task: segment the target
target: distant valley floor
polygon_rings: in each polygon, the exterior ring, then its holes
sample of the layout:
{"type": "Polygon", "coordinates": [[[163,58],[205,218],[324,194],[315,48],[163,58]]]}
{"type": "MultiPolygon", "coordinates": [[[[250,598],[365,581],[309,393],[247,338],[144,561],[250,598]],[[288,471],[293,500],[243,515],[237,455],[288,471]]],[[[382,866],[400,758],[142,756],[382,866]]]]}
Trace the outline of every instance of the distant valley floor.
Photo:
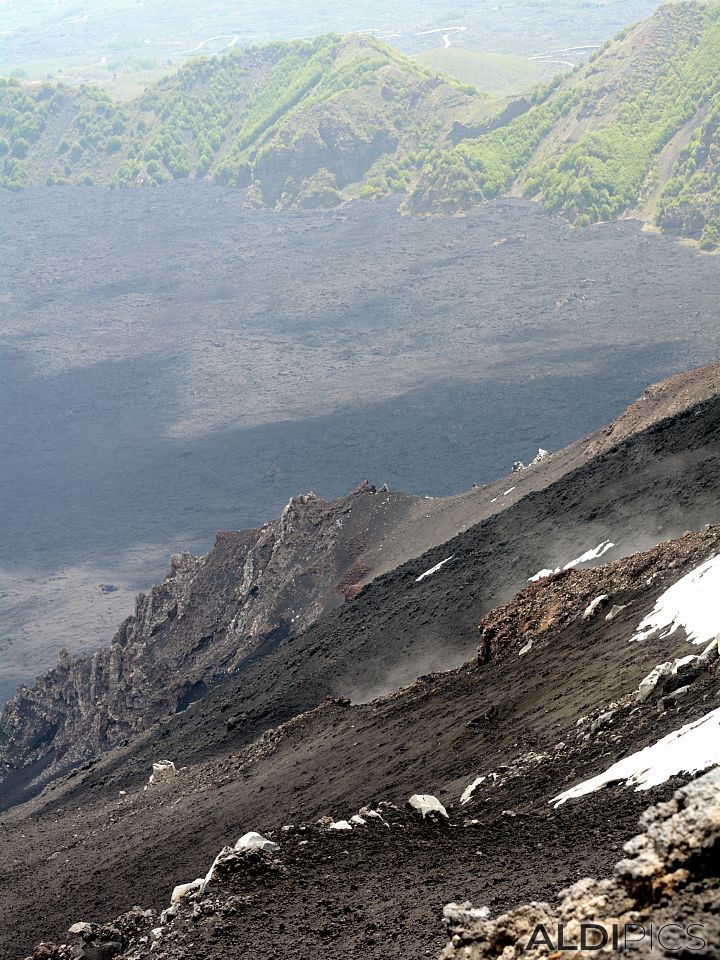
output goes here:
{"type": "Polygon", "coordinates": [[[364,477],[417,493],[442,496],[505,474],[515,458],[530,459],[540,446],[554,450],[612,418],[649,383],[718,355],[720,262],[627,221],[578,231],[546,216],[533,204],[501,200],[461,218],[421,220],[398,217],[392,203],[359,204],[326,214],[278,214],[241,207],[237,192],[201,184],[178,183],[154,190],[111,192],[93,188],[37,189],[0,197],[0,256],[3,266],[0,402],[5,413],[2,468],[0,700],[53,661],[62,645],[76,651],[108,640],[136,590],[159,579],[170,551],[208,548],[215,529],[252,526],[275,515],[291,494],[312,488],[327,498],[344,493],[364,477]]]}

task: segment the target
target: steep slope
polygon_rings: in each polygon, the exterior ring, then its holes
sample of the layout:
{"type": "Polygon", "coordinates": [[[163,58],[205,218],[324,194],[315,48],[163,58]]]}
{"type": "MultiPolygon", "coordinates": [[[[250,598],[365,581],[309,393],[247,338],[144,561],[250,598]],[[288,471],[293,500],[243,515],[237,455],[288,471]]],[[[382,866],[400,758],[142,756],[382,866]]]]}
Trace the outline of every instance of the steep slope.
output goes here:
{"type": "Polygon", "coordinates": [[[458,209],[508,191],[539,199],[548,210],[559,212],[579,226],[641,210],[649,194],[664,194],[659,223],[686,235],[699,237],[707,224],[704,245],[710,249],[718,216],[707,198],[717,196],[717,178],[714,161],[702,159],[717,152],[717,125],[705,120],[715,112],[720,79],[720,8],[717,4],[679,3],[662,7],[653,17],[617,38],[589,63],[537,96],[528,112],[495,130],[473,139],[472,133],[450,151],[437,152],[412,190],[408,202],[411,210],[458,209]],[[701,160],[697,178],[689,177],[698,161],[688,154],[674,166],[672,159],[686,143],[693,136],[691,154],[698,145],[701,160]],[[670,199],[681,189],[686,215],[672,219],[670,199]]]}
{"type": "Polygon", "coordinates": [[[720,177],[718,171],[720,163],[720,94],[716,93],[708,103],[702,114],[702,123],[692,122],[688,128],[689,140],[686,146],[682,145],[678,159],[672,171],[672,177],[666,184],[659,197],[657,221],[663,228],[683,235],[698,238],[702,249],[711,250],[716,248],[720,241],[720,177]]]}
{"type": "Polygon", "coordinates": [[[641,832],[624,845],[625,857],[615,864],[613,875],[600,881],[586,877],[559,894],[554,908],[547,903],[531,903],[493,919],[467,904],[447,904],[444,913],[450,940],[441,960],[479,960],[508,954],[534,960],[547,956],[547,945],[559,943],[558,932],[563,929],[565,945],[561,952],[572,960],[578,960],[603,946],[642,957],[656,957],[658,940],[665,956],[680,955],[715,958],[720,940],[720,904],[717,850],[720,843],[720,767],[677,791],[670,801],[650,807],[640,819],[641,832]],[[538,924],[543,924],[533,946],[532,939],[538,924]]]}
{"type": "Polygon", "coordinates": [[[242,664],[279,644],[281,639],[306,629],[324,611],[342,603],[370,570],[363,561],[369,531],[377,527],[384,512],[392,512],[398,521],[413,499],[399,494],[376,494],[376,489],[366,482],[346,497],[328,504],[312,493],[291,499],[278,519],[256,530],[219,532],[212,552],[200,558],[185,554],[172,556],[165,581],[137,598],[135,614],[121,624],[110,645],[74,659],[64,652],[57,667],[43,676],[31,690],[22,688],[8,714],[12,713],[14,751],[41,761],[52,743],[57,763],[67,769],[198,700],[212,684],[234,673],[242,664]]]}
{"type": "MultiPolygon", "coordinates": [[[[716,397],[639,433],[540,491],[528,494],[506,510],[372,581],[352,602],[330,612],[305,631],[282,642],[261,659],[248,662],[238,674],[210,691],[198,706],[168,719],[163,726],[163,750],[192,762],[221,754],[252,740],[269,728],[321,703],[326,696],[344,696],[363,703],[413,681],[421,673],[451,667],[464,661],[477,646],[477,625],[490,610],[509,599],[540,570],[561,567],[609,540],[615,544],[614,552],[604,552],[603,560],[630,553],[683,531],[720,521],[720,398],[716,397]],[[419,581],[420,575],[439,568],[419,581]]],[[[156,733],[137,740],[132,749],[132,777],[127,757],[118,762],[126,781],[143,776],[157,750],[156,733]]],[[[8,752],[14,749],[12,713],[4,726],[10,737],[8,752]]],[[[6,789],[11,795],[17,774],[9,772],[6,789]]]]}
{"type": "MultiPolygon", "coordinates": [[[[160,956],[222,958],[231,947],[259,957],[343,957],[355,951],[367,958],[421,956],[445,944],[438,920],[445,902],[471,899],[496,911],[550,897],[569,882],[611,869],[646,803],[668,799],[687,774],[640,793],[621,783],[555,807],[549,804],[559,793],[716,709],[717,642],[692,644],[684,627],[634,642],[629,639],[666,590],[719,555],[720,526],[605,566],[566,573],[531,586],[480,626],[508,626],[495,651],[447,674],[427,676],[391,696],[358,706],[342,700],[328,701],[243,747],[227,738],[221,753],[207,761],[190,760],[164,724],[146,743],[157,759],[160,750],[184,766],[177,774],[148,786],[148,753],[126,748],[4,817],[9,869],[0,876],[7,930],[5,953],[12,960],[42,936],[61,939],[71,921],[104,921],[137,903],[157,911],[169,905],[172,887],[204,874],[221,846],[253,828],[279,843],[277,869],[264,869],[265,861],[228,854],[209,890],[180,904],[176,916],[150,914],[160,956]],[[447,825],[400,808],[414,792],[437,794],[449,813],[447,825]],[[638,694],[639,684],[659,662],[679,659],[682,665],[646,696],[638,694]],[[378,823],[365,807],[350,831],[329,828],[369,802],[384,818],[378,823]],[[468,803],[458,803],[461,793],[480,776],[468,803]],[[600,595],[607,599],[588,616],[587,607],[600,595]],[[40,882],[45,892],[40,911],[34,894],[40,882]],[[533,648],[525,650],[528,630],[533,630],[533,648]]],[[[195,722],[210,736],[215,721],[196,708],[195,722]]]]}
{"type": "MultiPolygon", "coordinates": [[[[16,799],[27,785],[39,785],[186,707],[224,679],[256,663],[261,688],[265,660],[280,646],[271,672],[285,681],[285,646],[328,612],[351,600],[371,581],[409,562],[416,576],[483,536],[471,529],[482,522],[504,554],[515,525],[531,521],[536,529],[529,543],[519,545],[520,556],[493,561],[489,543],[478,558],[479,591],[473,599],[485,609],[542,567],[568,561],[605,539],[619,537],[611,522],[593,523],[590,509],[576,531],[560,531],[552,491],[560,485],[571,491],[578,472],[598,470],[594,463],[620,445],[637,442],[638,487],[659,468],[641,460],[653,424],[686,422],[694,410],[707,419],[702,432],[676,438],[691,469],[699,454],[683,447],[694,444],[712,458],[713,414],[720,389],[720,365],[715,364],[656,385],[610,426],[489,486],[449,499],[432,499],[380,491],[365,483],[347,497],[328,504],[311,494],[291,499],[280,518],[257,530],[221,532],[211,553],[198,559],[185,554],[173,558],[165,581],[137,599],[135,615],[122,623],[110,645],[78,658],[64,656],[58,665],[7,704],[0,720],[0,742],[3,758],[3,806],[16,799]],[[411,560],[433,550],[426,562],[411,560]],[[458,544],[438,547],[456,536],[458,544]]],[[[469,598],[459,598],[456,612],[448,606],[441,615],[463,623],[456,636],[437,642],[436,599],[420,621],[431,625],[412,641],[410,621],[386,648],[374,652],[362,680],[350,681],[353,692],[364,697],[407,681],[426,670],[452,665],[463,659],[474,640],[468,629],[469,598]]],[[[659,533],[713,518],[712,487],[705,478],[697,491],[682,490],[678,506],[653,506],[653,517],[632,518],[617,546],[626,553],[634,536],[650,543],[659,533]]],[[[343,641],[351,645],[326,658],[326,644],[310,643],[311,656],[320,651],[323,691],[303,697],[305,685],[280,693],[271,713],[300,695],[303,705],[334,691],[332,676],[349,678],[345,657],[353,658],[351,631],[343,641]]],[[[595,495],[611,518],[620,514],[611,488],[595,495]]],[[[414,605],[403,600],[398,617],[412,620],[414,605]]],[[[669,474],[678,478],[674,453],[669,474]]],[[[385,614],[375,629],[384,630],[385,614]]]]}

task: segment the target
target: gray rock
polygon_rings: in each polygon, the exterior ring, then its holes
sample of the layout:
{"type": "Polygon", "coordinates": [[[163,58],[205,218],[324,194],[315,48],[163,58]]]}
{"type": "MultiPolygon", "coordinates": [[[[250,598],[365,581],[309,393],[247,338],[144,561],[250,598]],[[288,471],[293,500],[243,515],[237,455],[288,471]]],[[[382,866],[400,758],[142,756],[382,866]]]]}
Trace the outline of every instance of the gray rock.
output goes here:
{"type": "Polygon", "coordinates": [[[431,795],[423,795],[415,794],[409,798],[408,803],[412,809],[422,814],[423,820],[429,815],[435,818],[440,818],[449,819],[449,816],[445,808],[437,798],[431,795]]]}
{"type": "Polygon", "coordinates": [[[171,904],[175,904],[189,894],[201,888],[203,884],[203,878],[199,878],[193,881],[175,886],[172,892],[171,899],[171,904]]]}
{"type": "MultiPolygon", "coordinates": [[[[500,957],[528,960],[546,960],[549,948],[541,941],[528,949],[528,943],[538,923],[555,934],[561,921],[568,941],[577,944],[581,922],[590,919],[609,928],[612,924],[639,923],[646,929],[687,916],[700,919],[707,925],[703,935],[709,944],[720,942],[720,885],[717,856],[713,856],[720,841],[720,771],[718,767],[676,792],[672,800],[649,808],[640,821],[643,832],[625,844],[626,857],[618,862],[613,877],[601,880],[582,879],[560,893],[556,907],[540,902],[530,902],[491,919],[486,907],[475,908],[469,903],[449,903],[442,912],[449,939],[441,960],[489,960],[500,957]]],[[[637,954],[649,960],[657,956],[648,940],[637,954]]],[[[616,956],[615,952],[602,951],[591,955],[616,956]]],[[[578,958],[587,954],[583,951],[564,955],[578,958]]]]}
{"type": "Polygon", "coordinates": [[[238,839],[234,847],[235,851],[250,850],[263,850],[270,853],[276,853],[280,851],[280,847],[277,843],[265,838],[257,832],[248,832],[238,839]]]}
{"type": "Polygon", "coordinates": [[[611,710],[603,713],[591,724],[591,733],[595,733],[611,721],[616,711],[611,710]]]}
{"type": "Polygon", "coordinates": [[[622,612],[628,606],[627,604],[621,605],[614,604],[605,617],[606,622],[610,622],[616,618],[618,614],[622,612]]]}
{"type": "Polygon", "coordinates": [[[637,698],[640,703],[645,702],[656,689],[661,680],[670,675],[672,671],[672,662],[665,662],[656,666],[640,683],[637,693],[637,698]]]}
{"type": "Polygon", "coordinates": [[[584,611],[581,620],[586,621],[592,618],[595,614],[606,602],[609,598],[609,594],[602,594],[591,601],[584,611]]]}

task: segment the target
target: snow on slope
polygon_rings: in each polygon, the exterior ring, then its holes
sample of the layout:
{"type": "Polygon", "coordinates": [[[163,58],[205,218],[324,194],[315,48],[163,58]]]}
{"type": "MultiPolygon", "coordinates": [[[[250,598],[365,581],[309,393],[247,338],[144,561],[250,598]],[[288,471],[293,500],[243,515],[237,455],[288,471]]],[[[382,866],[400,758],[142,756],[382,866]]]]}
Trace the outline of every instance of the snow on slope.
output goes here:
{"type": "Polygon", "coordinates": [[[557,808],[569,799],[584,796],[612,783],[624,781],[626,785],[635,785],[636,790],[646,790],[663,783],[673,776],[682,772],[693,773],[720,764],[720,707],[703,717],[674,731],[654,744],[617,762],[602,774],[585,781],[553,798],[550,802],[557,808]]]}
{"type": "Polygon", "coordinates": [[[528,582],[535,582],[543,578],[575,567],[579,565],[601,557],[616,545],[609,540],[604,541],[594,548],[590,548],[581,555],[563,566],[552,569],[546,568],[539,571],[534,575],[528,579],[528,582]]]}
{"type": "Polygon", "coordinates": [[[720,555],[717,555],[696,568],[674,584],[659,597],[652,612],[642,620],[631,641],[643,640],[660,630],[663,638],[672,635],[679,627],[683,627],[690,642],[697,644],[709,643],[720,631],[720,555]]]}
{"type": "Polygon", "coordinates": [[[424,572],[416,578],[415,582],[417,583],[439,571],[442,567],[453,559],[453,556],[450,556],[424,572]]]}

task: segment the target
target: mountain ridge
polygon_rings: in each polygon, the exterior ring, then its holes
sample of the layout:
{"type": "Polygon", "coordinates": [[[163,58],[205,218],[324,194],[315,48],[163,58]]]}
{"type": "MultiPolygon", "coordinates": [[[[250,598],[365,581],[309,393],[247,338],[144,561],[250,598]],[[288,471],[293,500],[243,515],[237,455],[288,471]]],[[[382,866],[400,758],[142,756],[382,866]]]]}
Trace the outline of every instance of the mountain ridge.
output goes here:
{"type": "Polygon", "coordinates": [[[6,83],[2,89],[3,185],[18,188],[27,183],[95,182],[107,185],[159,184],[171,178],[208,177],[243,188],[250,203],[305,209],[334,206],[351,199],[398,193],[406,210],[417,213],[454,213],[503,194],[527,195],[580,226],[628,215],[698,241],[704,250],[716,249],[720,224],[717,165],[720,41],[720,5],[686,1],[661,7],[650,19],[624,31],[584,64],[523,100],[494,101],[448,77],[432,72],[377,40],[359,35],[274,44],[193,62],[128,104],[116,104],[98,90],[6,83]]]}
{"type": "MultiPolygon", "coordinates": [[[[473,642],[467,635],[468,610],[484,611],[505,594],[520,588],[537,568],[567,561],[612,534],[619,507],[609,498],[613,487],[590,494],[596,506],[585,506],[576,491],[590,487],[592,470],[612,476],[627,455],[636,461],[635,485],[650,504],[653,470],[642,451],[651,446],[684,448],[684,478],[706,471],[712,444],[712,422],[720,391],[720,363],[658,383],[609,426],[490,485],[451,498],[435,500],[382,491],[364,483],[346,498],[328,504],[311,494],[291,499],[280,518],[257,530],[221,533],[208,557],[173,556],[166,581],[138,597],[135,615],[122,623],[109,647],[75,658],[65,657],[30,689],[24,688],[5,706],[0,720],[5,806],[37,791],[42,785],[171,716],[236,677],[269,670],[284,689],[236,712],[247,716],[226,727],[233,736],[242,736],[280,711],[279,720],[312,703],[314,698],[342,691],[347,665],[321,663],[305,678],[294,647],[321,651],[328,643],[311,639],[330,630],[346,634],[345,618],[356,618],[370,652],[364,684],[356,685],[355,696],[364,700],[413,678],[425,669],[441,669],[462,662],[473,642]],[[381,619],[369,630],[380,596],[406,590],[408,583],[460,552],[471,557],[478,574],[454,612],[441,615],[454,625],[453,639],[438,647],[434,614],[427,613],[408,641],[413,604],[403,602],[391,617],[399,651],[381,649],[380,639],[388,628],[381,619]],[[542,545],[524,542],[513,529],[532,522],[547,533],[542,545]],[[505,552],[511,539],[517,540],[515,559],[492,563],[492,542],[505,552]],[[562,529],[556,516],[559,507],[580,517],[574,529],[562,529]],[[403,668],[407,643],[416,648],[412,668],[403,668]],[[704,425],[700,433],[693,423],[693,411],[704,425]]],[[[688,494],[673,453],[666,480],[683,488],[679,505],[652,506],[658,514],[651,531],[642,517],[624,519],[623,541],[650,542],[661,532],[713,519],[707,498],[713,494],[707,478],[688,494]]]]}

